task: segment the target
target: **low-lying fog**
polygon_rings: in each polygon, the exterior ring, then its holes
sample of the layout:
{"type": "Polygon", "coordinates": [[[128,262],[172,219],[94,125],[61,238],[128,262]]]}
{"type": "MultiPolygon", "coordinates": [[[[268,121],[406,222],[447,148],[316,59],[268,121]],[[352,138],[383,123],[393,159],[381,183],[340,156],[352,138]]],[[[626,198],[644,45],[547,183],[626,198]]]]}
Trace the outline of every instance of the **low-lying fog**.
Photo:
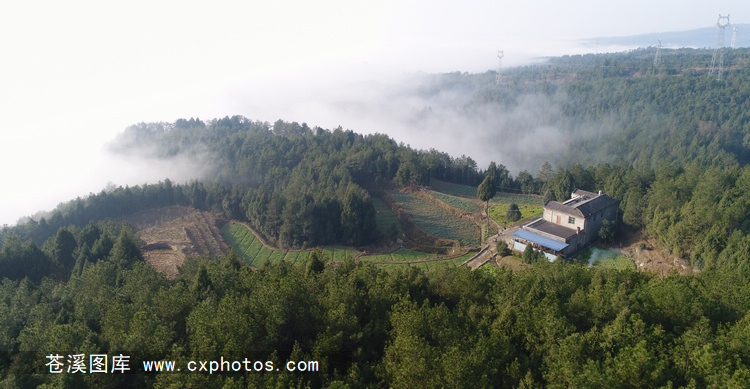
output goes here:
{"type": "Polygon", "coordinates": [[[521,168],[535,172],[543,159],[537,150],[555,154],[565,146],[554,126],[560,115],[554,99],[525,95],[516,109],[504,113],[490,109],[466,115],[460,108],[467,95],[445,93],[426,98],[413,94],[414,84],[425,80],[419,73],[462,72],[480,73],[498,68],[497,50],[504,50],[503,67],[519,66],[537,57],[607,50],[601,47],[578,46],[576,39],[686,29],[714,25],[717,13],[732,12],[733,18],[750,15],[750,6],[727,1],[658,3],[642,1],[619,7],[580,0],[566,3],[528,4],[475,0],[457,3],[425,1],[343,2],[328,0],[321,2],[215,2],[192,6],[181,2],[131,2],[121,5],[75,1],[70,2],[14,3],[0,13],[0,47],[3,51],[0,79],[2,189],[0,193],[0,224],[14,224],[18,218],[54,208],[58,203],[101,190],[107,185],[136,185],[168,178],[178,182],[199,176],[200,171],[187,160],[158,162],[108,154],[104,145],[130,124],[198,117],[205,120],[239,114],[251,119],[271,122],[280,119],[331,129],[340,126],[362,133],[382,132],[417,149],[435,148],[455,156],[470,155],[482,169],[492,160],[507,165],[515,175],[521,168]]]}

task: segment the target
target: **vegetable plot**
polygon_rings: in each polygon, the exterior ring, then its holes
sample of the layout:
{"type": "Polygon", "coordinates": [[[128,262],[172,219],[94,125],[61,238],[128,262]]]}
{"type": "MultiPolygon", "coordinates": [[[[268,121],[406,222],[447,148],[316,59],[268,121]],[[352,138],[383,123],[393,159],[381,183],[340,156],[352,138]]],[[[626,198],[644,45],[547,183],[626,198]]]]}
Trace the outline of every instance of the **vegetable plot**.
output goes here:
{"type": "Polygon", "coordinates": [[[392,191],[391,194],[402,206],[416,224],[427,233],[443,238],[459,241],[464,245],[477,246],[480,244],[480,228],[470,220],[457,217],[432,203],[417,196],[392,191]]]}

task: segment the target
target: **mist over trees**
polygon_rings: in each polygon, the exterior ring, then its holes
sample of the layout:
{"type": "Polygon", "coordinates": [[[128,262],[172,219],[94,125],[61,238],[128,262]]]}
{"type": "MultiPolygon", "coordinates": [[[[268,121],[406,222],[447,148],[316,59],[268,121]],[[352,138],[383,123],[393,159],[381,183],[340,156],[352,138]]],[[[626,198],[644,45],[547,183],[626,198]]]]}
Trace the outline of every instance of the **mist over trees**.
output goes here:
{"type": "Polygon", "coordinates": [[[0,241],[11,234],[40,244],[60,228],[71,224],[81,227],[89,220],[127,215],[146,208],[176,204],[223,211],[232,218],[248,222],[271,242],[282,247],[312,247],[331,244],[366,245],[378,238],[369,191],[393,184],[400,186],[427,185],[432,178],[469,185],[477,185],[483,175],[471,158],[464,156],[456,158],[435,150],[415,150],[380,134],[365,136],[338,128],[332,131],[279,121],[272,125],[237,116],[205,122],[194,119],[181,119],[173,123],[143,123],[127,128],[110,147],[117,152],[167,159],[187,155],[201,154],[208,174],[205,181],[195,181],[180,185],[167,180],[156,184],[112,189],[74,200],[51,212],[49,217],[0,230],[0,241]]]}
{"type": "Polygon", "coordinates": [[[499,84],[495,83],[496,71],[472,74],[458,72],[423,76],[402,93],[419,99],[427,111],[414,117],[413,126],[434,129],[432,137],[437,142],[455,135],[451,128],[469,128],[460,138],[470,139],[477,149],[473,156],[486,155],[480,162],[498,161],[515,173],[524,170],[534,173],[545,160],[559,166],[578,164],[585,166],[617,162],[621,159],[639,166],[649,165],[653,168],[664,159],[682,164],[697,160],[709,164],[714,160],[725,164],[750,162],[748,150],[748,94],[750,90],[750,71],[746,63],[750,50],[744,47],[725,52],[725,72],[721,81],[707,75],[713,51],[692,49],[662,50],[661,63],[654,68],[655,47],[622,53],[589,54],[549,58],[535,65],[504,69],[499,84]]]}
{"type": "MultiPolygon", "coordinates": [[[[471,114],[486,115],[490,107],[528,107],[541,101],[553,102],[542,121],[557,117],[554,139],[567,139],[564,151],[513,174],[510,161],[499,159],[481,172],[472,156],[453,157],[436,149],[416,150],[381,134],[363,135],[341,129],[328,130],[291,122],[258,122],[239,116],[211,120],[179,119],[173,123],[142,123],[129,127],[111,146],[118,152],[161,158],[200,154],[210,177],[186,183],[162,182],[131,187],[116,187],[65,203],[44,218],[0,230],[0,386],[123,387],[508,387],[750,387],[750,155],[747,150],[750,137],[748,49],[728,51],[726,78],[720,82],[704,75],[710,51],[665,49],[662,66],[653,68],[651,48],[625,53],[555,58],[544,64],[508,70],[496,86],[494,73],[437,75],[418,92],[427,96],[459,90],[473,100],[457,108],[471,114]],[[278,263],[250,270],[233,252],[220,258],[188,257],[173,281],[144,263],[134,228],[112,220],[144,209],[177,204],[220,212],[249,224],[277,246],[308,247],[331,244],[366,245],[379,239],[371,199],[384,189],[428,185],[434,179],[476,186],[483,202],[497,192],[532,193],[562,202],[575,188],[603,192],[620,201],[618,220],[601,238],[615,239],[622,232],[643,232],[662,251],[689,261],[695,272],[685,276],[629,270],[615,271],[562,262],[550,263],[530,250],[521,257],[531,266],[523,270],[446,268],[389,272],[351,259],[335,264],[320,251],[301,264],[278,263]],[[132,354],[134,369],[142,359],[175,361],[255,358],[283,368],[285,361],[319,361],[318,373],[248,372],[216,375],[173,373],[85,375],[47,373],[46,356],[53,353],[132,354]]],[[[427,115],[441,115],[438,105],[427,115]]]]}

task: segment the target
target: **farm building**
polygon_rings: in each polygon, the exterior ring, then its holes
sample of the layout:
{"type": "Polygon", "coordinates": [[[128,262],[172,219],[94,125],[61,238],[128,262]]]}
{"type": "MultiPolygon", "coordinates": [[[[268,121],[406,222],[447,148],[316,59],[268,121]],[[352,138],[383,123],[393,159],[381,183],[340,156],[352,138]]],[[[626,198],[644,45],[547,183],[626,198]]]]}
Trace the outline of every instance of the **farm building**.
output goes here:
{"type": "Polygon", "coordinates": [[[543,252],[551,261],[559,255],[568,257],[578,252],[597,238],[599,229],[604,220],[615,221],[618,210],[618,201],[600,192],[594,193],[578,189],[571,194],[571,199],[561,203],[554,201],[547,201],[544,206],[542,217],[536,219],[525,225],[514,234],[514,249],[522,250],[530,243],[534,248],[543,252]]]}

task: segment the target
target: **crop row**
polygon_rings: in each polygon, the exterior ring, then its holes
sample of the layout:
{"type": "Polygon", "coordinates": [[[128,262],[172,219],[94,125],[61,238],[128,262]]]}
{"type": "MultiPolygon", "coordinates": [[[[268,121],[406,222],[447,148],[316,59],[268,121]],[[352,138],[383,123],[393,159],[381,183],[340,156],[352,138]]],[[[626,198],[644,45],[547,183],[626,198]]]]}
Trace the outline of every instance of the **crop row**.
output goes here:
{"type": "Polygon", "coordinates": [[[480,208],[472,202],[461,198],[434,191],[430,191],[430,194],[451,206],[455,208],[469,212],[479,212],[480,208]]]}
{"type": "Polygon", "coordinates": [[[383,233],[387,233],[393,224],[398,228],[400,233],[400,225],[396,216],[388,206],[381,198],[371,197],[372,204],[376,212],[375,220],[377,228],[383,233]]]}
{"type": "Polygon", "coordinates": [[[406,269],[409,267],[415,267],[427,270],[443,266],[452,267],[457,267],[477,253],[472,251],[462,256],[448,260],[436,261],[422,262],[402,264],[398,263],[390,264],[375,264],[380,268],[387,270],[406,269]]]}
{"type": "Polygon", "coordinates": [[[436,191],[447,194],[460,197],[477,198],[477,188],[472,186],[458,184],[437,180],[432,180],[430,184],[432,188],[436,191]]]}
{"type": "MultiPolygon", "coordinates": [[[[267,260],[271,262],[287,261],[292,263],[303,262],[308,258],[312,250],[302,251],[295,251],[277,250],[269,248],[263,245],[260,239],[255,236],[251,230],[239,223],[234,222],[230,222],[222,227],[221,231],[222,235],[229,244],[249,266],[259,267],[267,260]]],[[[327,258],[339,262],[344,261],[347,256],[355,257],[359,253],[349,249],[334,247],[326,247],[321,250],[327,258]]]]}
{"type": "Polygon", "coordinates": [[[408,262],[421,260],[434,257],[438,254],[424,253],[411,250],[404,248],[402,248],[390,254],[370,255],[360,257],[362,261],[374,262],[375,261],[381,262],[388,261],[398,261],[400,262],[404,261],[408,262]]]}
{"type": "MultiPolygon", "coordinates": [[[[283,260],[292,263],[304,263],[313,250],[301,251],[290,251],[274,250],[263,246],[261,241],[244,225],[234,222],[230,222],[222,227],[221,232],[230,245],[247,264],[259,268],[265,261],[276,262],[283,260]]],[[[414,262],[437,256],[436,254],[424,253],[402,248],[393,253],[378,255],[370,255],[361,257],[363,261],[373,262],[378,261],[386,261],[413,262],[404,264],[376,264],[383,269],[405,268],[412,266],[428,269],[438,266],[449,266],[454,267],[459,265],[475,253],[471,252],[463,256],[449,260],[426,262],[414,262]]],[[[328,259],[332,258],[336,261],[344,261],[347,256],[353,257],[358,255],[358,251],[336,247],[327,247],[321,250],[328,259]]]]}
{"type": "Polygon", "coordinates": [[[491,201],[494,203],[503,204],[509,204],[514,203],[520,206],[523,205],[537,205],[541,206],[544,205],[544,198],[543,196],[515,194],[502,192],[498,192],[495,196],[491,201]]]}
{"type": "Polygon", "coordinates": [[[417,196],[398,192],[390,192],[393,196],[402,206],[405,211],[411,216],[413,221],[422,229],[428,233],[438,237],[460,241],[466,245],[475,246],[479,245],[480,231],[477,225],[467,219],[457,217],[432,203],[417,196]]]}

